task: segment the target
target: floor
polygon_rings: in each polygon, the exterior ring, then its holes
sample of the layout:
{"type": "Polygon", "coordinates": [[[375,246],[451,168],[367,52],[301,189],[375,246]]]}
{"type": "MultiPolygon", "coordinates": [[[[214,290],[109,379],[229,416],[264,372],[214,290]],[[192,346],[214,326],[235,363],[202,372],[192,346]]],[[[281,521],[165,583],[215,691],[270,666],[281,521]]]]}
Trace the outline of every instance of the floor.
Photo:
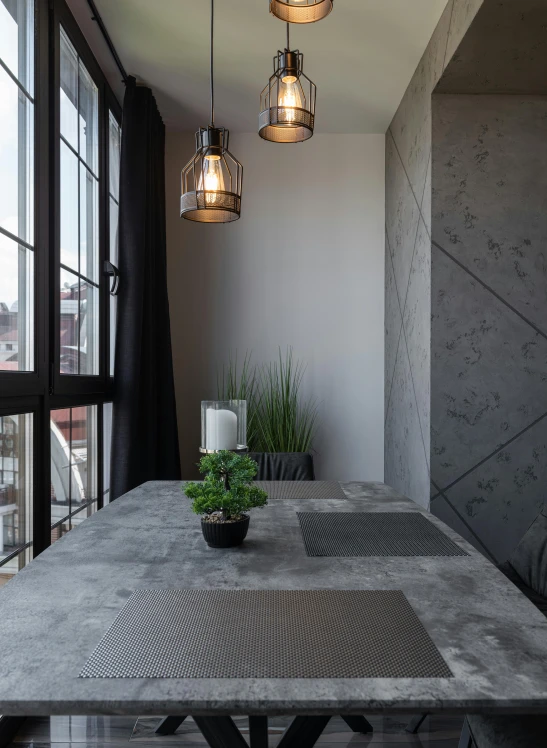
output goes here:
{"type": "MultiPolygon", "coordinates": [[[[97,748],[102,745],[111,748],[128,748],[129,741],[137,748],[202,748],[207,745],[197,728],[190,718],[183,723],[174,736],[158,737],[154,736],[154,729],[160,718],[104,717],[52,717],[28,719],[9,748],[65,748],[70,743],[76,748],[97,748]]],[[[370,716],[369,720],[374,726],[374,735],[353,734],[340,718],[333,718],[317,744],[321,748],[340,748],[358,746],[397,748],[412,746],[419,748],[457,748],[463,718],[451,717],[428,717],[421,727],[419,735],[411,735],[405,732],[404,728],[408,721],[407,716],[393,717],[370,716]]],[[[270,746],[276,745],[289,719],[281,717],[270,720],[270,746]]],[[[235,719],[245,736],[247,723],[243,717],[235,719]]]]}

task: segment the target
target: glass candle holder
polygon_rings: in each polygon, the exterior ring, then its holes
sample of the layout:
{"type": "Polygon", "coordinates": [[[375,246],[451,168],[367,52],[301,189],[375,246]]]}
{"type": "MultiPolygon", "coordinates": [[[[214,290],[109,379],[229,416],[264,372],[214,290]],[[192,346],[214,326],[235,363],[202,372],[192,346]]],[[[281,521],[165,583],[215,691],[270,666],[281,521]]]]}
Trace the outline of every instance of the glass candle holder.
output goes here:
{"type": "Polygon", "coordinates": [[[247,404],[245,400],[228,400],[224,401],[201,401],[201,442],[200,453],[213,453],[225,450],[237,452],[247,452],[247,404]]]}

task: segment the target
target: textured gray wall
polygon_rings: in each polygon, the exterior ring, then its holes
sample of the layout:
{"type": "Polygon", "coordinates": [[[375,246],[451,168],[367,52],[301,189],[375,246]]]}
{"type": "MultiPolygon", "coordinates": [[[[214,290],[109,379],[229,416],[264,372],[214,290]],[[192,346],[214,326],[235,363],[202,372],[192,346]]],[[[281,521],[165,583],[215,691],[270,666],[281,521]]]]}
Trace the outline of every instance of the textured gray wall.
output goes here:
{"type": "Polygon", "coordinates": [[[428,505],[430,493],[430,322],[431,300],[430,290],[431,228],[431,100],[432,92],[484,0],[450,0],[405,94],[386,136],[386,243],[385,348],[385,481],[424,506],[428,505]]]}
{"type": "Polygon", "coordinates": [[[455,0],[449,2],[386,136],[386,377],[385,480],[424,505],[431,478],[431,510],[497,561],[505,560],[536,514],[543,500],[547,465],[547,276],[545,199],[547,164],[547,36],[547,0],[455,0]]]}
{"type": "Polygon", "coordinates": [[[432,165],[433,209],[431,367],[431,476],[440,493],[432,499],[432,511],[450,521],[456,510],[469,526],[461,530],[473,543],[484,546],[497,561],[506,559],[537,514],[546,495],[547,463],[547,216],[547,96],[498,95],[435,95],[433,99],[433,142],[432,165]]]}

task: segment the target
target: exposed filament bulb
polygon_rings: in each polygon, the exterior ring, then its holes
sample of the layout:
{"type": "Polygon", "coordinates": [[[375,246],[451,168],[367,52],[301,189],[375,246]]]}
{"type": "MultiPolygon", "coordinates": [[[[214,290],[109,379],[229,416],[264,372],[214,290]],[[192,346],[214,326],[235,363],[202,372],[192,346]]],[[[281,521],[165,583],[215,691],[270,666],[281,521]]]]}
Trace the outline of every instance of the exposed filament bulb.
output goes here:
{"type": "Polygon", "coordinates": [[[198,190],[205,192],[206,205],[215,205],[219,200],[218,192],[224,191],[224,181],[221,157],[215,154],[211,154],[204,157],[202,175],[198,184],[198,190]]]}
{"type": "Polygon", "coordinates": [[[294,123],[296,120],[296,109],[302,106],[301,96],[296,76],[292,75],[287,75],[282,78],[280,83],[279,106],[284,108],[285,112],[283,119],[288,123],[294,123]]]}

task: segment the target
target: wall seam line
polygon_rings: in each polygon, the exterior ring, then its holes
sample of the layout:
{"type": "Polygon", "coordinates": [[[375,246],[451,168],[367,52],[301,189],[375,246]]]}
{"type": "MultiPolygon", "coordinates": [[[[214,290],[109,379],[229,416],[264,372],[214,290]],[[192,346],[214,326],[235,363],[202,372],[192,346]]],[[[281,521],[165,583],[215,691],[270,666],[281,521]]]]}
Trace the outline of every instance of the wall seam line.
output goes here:
{"type": "Polygon", "coordinates": [[[547,340],[547,333],[544,332],[514,307],[505,299],[483,281],[436,241],[432,239],[431,242],[435,247],[441,251],[450,259],[469,275],[484,288],[533,329],[538,334],[547,340]]]}
{"type": "MultiPolygon", "coordinates": [[[[421,212],[420,206],[418,206],[418,218],[415,239],[406,291],[404,304],[402,312],[402,326],[408,363],[411,377],[413,391],[421,438],[424,450],[425,460],[429,478],[431,478],[430,462],[426,447],[423,427],[421,421],[418,405],[415,385],[412,366],[410,358],[408,342],[406,333],[405,318],[411,274],[416,251],[417,241],[421,221],[423,222],[427,233],[427,228],[421,212]]],[[[425,194],[425,188],[427,181],[427,169],[424,183],[424,187],[422,193],[422,201],[425,194]]],[[[396,277],[395,279],[395,285],[397,288],[396,277]]],[[[427,165],[429,167],[429,160],[427,165]]]]}
{"type": "MultiPolygon", "coordinates": [[[[420,207],[416,197],[401,157],[392,134],[390,133],[394,143],[396,152],[406,177],[408,185],[416,203],[418,210],[418,217],[415,237],[413,247],[410,267],[405,291],[404,304],[399,304],[404,326],[404,313],[405,311],[411,272],[415,253],[418,233],[421,219],[423,220],[420,207]]],[[[391,247],[387,230],[387,223],[386,226],[386,234],[392,258],[391,247]]],[[[395,287],[398,293],[396,276],[394,271],[395,287]]],[[[422,199],[425,192],[425,184],[422,195],[422,199]]],[[[401,296],[399,296],[399,301],[400,303],[401,296]]]]}
{"type": "MultiPolygon", "coordinates": [[[[391,136],[397,156],[399,159],[409,187],[416,204],[418,211],[418,217],[416,231],[408,277],[406,284],[405,296],[403,306],[401,303],[394,267],[390,243],[386,224],[386,239],[391,260],[394,279],[394,283],[399,305],[401,316],[401,330],[395,359],[393,375],[391,379],[390,391],[386,408],[384,426],[386,425],[392,396],[394,374],[400,349],[401,339],[401,334],[404,338],[404,342],[411,379],[415,405],[418,418],[418,422],[428,477],[431,480],[431,470],[427,452],[423,430],[417,400],[415,384],[409,352],[404,319],[413,264],[415,256],[417,241],[420,225],[420,221],[423,221],[428,237],[430,238],[426,223],[422,215],[421,205],[418,201],[393,135],[390,129],[387,130],[391,136]]],[[[422,204],[425,195],[425,191],[427,183],[427,169],[430,165],[428,160],[421,198],[422,204]]]]}
{"type": "Polygon", "coordinates": [[[454,4],[455,0],[452,0],[452,5],[451,9],[449,25],[447,35],[444,55],[443,62],[443,67],[442,72],[444,73],[447,63],[446,57],[447,55],[451,29],[452,29],[452,25],[454,10],[454,4]]]}
{"type": "MultiPolygon", "coordinates": [[[[404,163],[391,130],[391,125],[387,131],[391,136],[395,148],[407,180],[411,192],[418,208],[419,215],[422,219],[424,223],[428,237],[431,239],[431,235],[423,215],[420,202],[419,204],[410,180],[404,163]]],[[[427,168],[426,170],[424,185],[422,196],[422,203],[425,193],[425,188],[427,184],[427,168]]],[[[431,159],[432,148],[431,146],[430,159],[431,159]]],[[[429,168],[429,160],[427,166],[429,168]]]]}
{"type": "Polygon", "coordinates": [[[410,179],[409,178],[406,168],[398,148],[393,134],[391,130],[391,124],[388,130],[388,132],[393,140],[394,146],[398,156],[404,172],[411,192],[420,213],[421,214],[420,208],[420,204],[419,204],[410,179]]]}
{"type": "MultiPolygon", "coordinates": [[[[456,515],[469,531],[479,544],[493,561],[497,565],[498,562],[496,558],[474,531],[453,504],[448,499],[444,494],[440,491],[439,496],[441,496],[456,515]]],[[[432,481],[433,485],[437,488],[434,482],[432,481]]]]}
{"type": "Polygon", "coordinates": [[[386,227],[386,240],[388,247],[389,260],[391,264],[395,290],[400,317],[400,325],[399,334],[392,372],[390,380],[390,389],[386,406],[384,422],[384,426],[386,425],[391,401],[391,397],[393,385],[393,381],[399,349],[401,336],[403,328],[403,315],[401,309],[400,300],[396,282],[393,261],[389,239],[387,231],[387,224],[386,227]]]}
{"type": "Polygon", "coordinates": [[[392,376],[390,386],[390,390],[387,403],[386,408],[384,423],[384,427],[386,426],[388,418],[390,408],[391,404],[391,399],[393,387],[393,382],[397,359],[399,354],[400,345],[401,337],[403,333],[403,325],[401,321],[396,353],[392,376]]]}
{"type": "Polygon", "coordinates": [[[441,489],[432,481],[433,485],[437,488],[438,494],[431,498],[431,504],[440,495],[448,491],[458,483],[499,453],[543,420],[547,416],[547,412],[545,412],[506,442],[491,453],[448,485],[441,489]]]}
{"type": "MultiPolygon", "coordinates": [[[[411,361],[410,360],[407,337],[403,321],[403,332],[405,339],[405,345],[411,378],[414,397],[420,432],[428,474],[429,479],[431,480],[431,471],[424,436],[424,432],[421,421],[418,405],[411,361]]],[[[428,500],[428,507],[430,504],[430,500],[428,500]]]]}
{"type": "MultiPolygon", "coordinates": [[[[425,176],[423,191],[422,192],[421,203],[419,208],[421,216],[427,231],[427,223],[424,218],[422,210],[423,202],[425,196],[427,183],[427,175],[429,167],[431,160],[431,150],[429,156],[429,157],[427,162],[425,176]]],[[[428,234],[429,236],[429,231],[428,234]]]]}
{"type": "MultiPolygon", "coordinates": [[[[431,240],[431,235],[424,217],[422,211],[423,198],[425,194],[425,189],[427,182],[427,170],[432,157],[433,143],[433,137],[429,155],[421,203],[418,203],[415,193],[404,163],[400,153],[394,136],[392,130],[393,119],[387,130],[387,132],[391,137],[400,160],[412,193],[417,204],[420,215],[424,221],[426,228],[426,232],[431,240]]],[[[449,25],[446,40],[443,61],[443,67],[442,72],[444,72],[447,63],[446,58],[452,25],[454,9],[454,0],[452,0],[452,4],[449,25]]],[[[430,95],[432,99],[436,85],[432,90],[430,95]]]]}

